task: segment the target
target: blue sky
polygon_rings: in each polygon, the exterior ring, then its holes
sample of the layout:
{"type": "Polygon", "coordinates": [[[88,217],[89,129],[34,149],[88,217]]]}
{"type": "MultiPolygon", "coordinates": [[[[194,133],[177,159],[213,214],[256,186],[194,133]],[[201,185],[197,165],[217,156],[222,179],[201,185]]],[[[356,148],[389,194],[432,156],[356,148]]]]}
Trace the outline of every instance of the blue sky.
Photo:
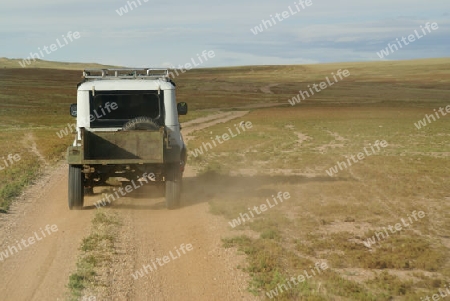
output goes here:
{"type": "Polygon", "coordinates": [[[214,50],[215,57],[202,64],[201,67],[248,65],[301,64],[352,61],[376,61],[380,59],[377,53],[398,38],[412,34],[427,22],[436,22],[440,27],[420,39],[391,54],[385,59],[396,60],[450,56],[450,0],[380,0],[376,1],[350,0],[311,0],[312,5],[289,17],[255,36],[250,29],[274,15],[295,7],[294,0],[270,1],[263,0],[235,1],[201,0],[188,2],[168,0],[138,0],[134,0],[139,7],[130,10],[126,0],[23,0],[4,3],[0,4],[0,57],[24,58],[44,47],[52,44],[70,31],[78,31],[82,37],[55,51],[45,55],[44,59],[53,61],[92,62],[134,67],[168,67],[189,62],[204,50],[214,50]],[[121,16],[115,11],[126,5],[129,11],[121,16]]]}

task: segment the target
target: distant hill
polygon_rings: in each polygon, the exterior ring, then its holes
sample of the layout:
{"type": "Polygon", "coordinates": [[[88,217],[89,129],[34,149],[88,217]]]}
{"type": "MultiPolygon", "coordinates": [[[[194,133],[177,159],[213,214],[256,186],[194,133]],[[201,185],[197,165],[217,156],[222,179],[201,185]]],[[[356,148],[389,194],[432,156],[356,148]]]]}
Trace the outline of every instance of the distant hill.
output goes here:
{"type": "MultiPolygon", "coordinates": [[[[327,70],[343,68],[367,68],[366,73],[370,73],[371,69],[375,74],[379,71],[383,72],[384,68],[397,68],[416,66],[441,66],[450,64],[450,57],[445,58],[418,59],[410,60],[393,60],[350,62],[322,63],[317,64],[301,65],[259,65],[239,66],[205,68],[196,69],[205,72],[212,73],[217,72],[221,74],[224,72],[241,72],[252,70],[267,69],[273,72],[281,72],[288,73],[301,67],[310,72],[318,72],[322,70],[327,70]]],[[[42,68],[49,69],[72,70],[115,68],[124,68],[124,66],[119,66],[105,65],[94,63],[77,63],[50,61],[36,59],[36,61],[31,60],[31,64],[26,66],[25,68],[20,65],[19,62],[23,64],[23,59],[12,59],[0,57],[0,69],[7,68],[18,68],[22,69],[29,68],[42,68]]],[[[151,66],[141,66],[144,67],[153,67],[151,66]]],[[[295,71],[292,75],[296,74],[295,71]]]]}
{"type": "MultiPolygon", "coordinates": [[[[103,65],[95,63],[79,63],[59,62],[36,59],[36,61],[31,60],[31,64],[26,66],[25,68],[40,68],[53,69],[76,70],[80,70],[92,68],[122,68],[118,66],[103,65]]],[[[10,59],[2,57],[0,60],[0,68],[24,68],[18,63],[20,62],[24,63],[22,59],[10,59]]]]}

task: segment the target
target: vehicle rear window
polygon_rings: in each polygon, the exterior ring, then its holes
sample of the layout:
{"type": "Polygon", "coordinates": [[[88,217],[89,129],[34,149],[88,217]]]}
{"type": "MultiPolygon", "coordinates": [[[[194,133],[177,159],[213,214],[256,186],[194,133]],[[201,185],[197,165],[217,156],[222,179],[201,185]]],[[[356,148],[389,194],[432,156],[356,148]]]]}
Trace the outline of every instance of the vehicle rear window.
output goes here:
{"type": "Polygon", "coordinates": [[[163,94],[158,94],[158,91],[95,91],[94,96],[91,90],[90,95],[90,124],[91,128],[102,127],[121,127],[131,119],[138,117],[150,117],[158,123],[161,123],[162,119],[162,115],[163,94]]]}

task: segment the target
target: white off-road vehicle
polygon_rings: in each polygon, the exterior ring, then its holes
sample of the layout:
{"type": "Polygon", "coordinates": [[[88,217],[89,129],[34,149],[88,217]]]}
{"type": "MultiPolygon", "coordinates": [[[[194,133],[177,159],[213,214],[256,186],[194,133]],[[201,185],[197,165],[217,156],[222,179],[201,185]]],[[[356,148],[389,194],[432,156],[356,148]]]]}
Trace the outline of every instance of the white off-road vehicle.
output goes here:
{"type": "Polygon", "coordinates": [[[67,160],[69,165],[68,198],[70,210],[83,208],[85,193],[92,193],[95,186],[105,186],[110,178],[124,178],[131,181],[153,174],[152,182],[158,185],[165,185],[165,193],[167,208],[173,209],[179,206],[182,175],[186,161],[187,152],[180,130],[181,129],[178,116],[187,114],[187,104],[183,102],[176,104],[175,84],[170,80],[168,69],[94,69],[83,71],[84,80],[78,84],[77,103],[70,106],[70,114],[77,118],[77,131],[74,143],[67,149],[67,160]]]}

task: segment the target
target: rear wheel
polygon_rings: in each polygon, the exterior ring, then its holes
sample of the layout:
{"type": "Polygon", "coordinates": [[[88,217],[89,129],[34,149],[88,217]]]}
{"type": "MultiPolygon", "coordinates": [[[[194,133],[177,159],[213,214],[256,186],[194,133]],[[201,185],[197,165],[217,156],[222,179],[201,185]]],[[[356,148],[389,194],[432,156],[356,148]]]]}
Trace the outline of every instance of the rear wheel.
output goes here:
{"type": "Polygon", "coordinates": [[[77,210],[82,209],[84,202],[84,194],[83,175],[81,171],[81,166],[69,165],[68,190],[68,202],[70,210],[77,210]]]}
{"type": "Polygon", "coordinates": [[[165,185],[165,195],[167,208],[170,210],[175,209],[180,205],[181,186],[182,180],[182,174],[178,163],[170,166],[166,174],[165,185]]]}

